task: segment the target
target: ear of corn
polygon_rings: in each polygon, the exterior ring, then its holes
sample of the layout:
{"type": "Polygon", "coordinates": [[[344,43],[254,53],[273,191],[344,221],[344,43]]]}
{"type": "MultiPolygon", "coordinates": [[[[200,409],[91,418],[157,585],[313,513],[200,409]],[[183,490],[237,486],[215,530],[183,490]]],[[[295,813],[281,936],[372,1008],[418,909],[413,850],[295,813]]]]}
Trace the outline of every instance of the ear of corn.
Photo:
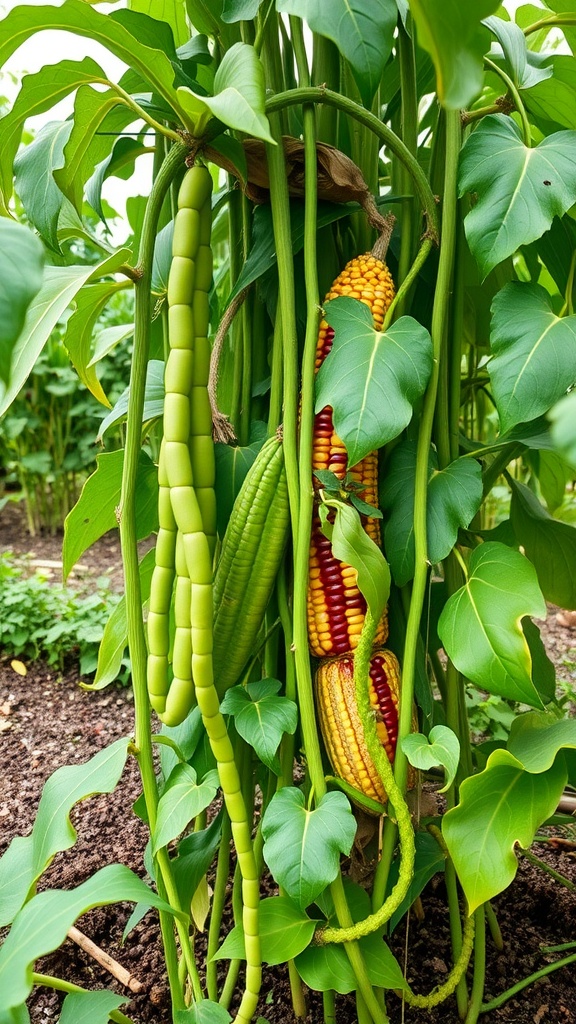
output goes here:
{"type": "MultiPolygon", "coordinates": [[[[315,683],[318,713],[326,750],[335,774],[366,795],[383,804],[387,802],[387,796],[366,744],[364,729],[358,712],[354,676],[354,657],[351,654],[323,660],[317,669],[315,683]]],[[[381,744],[393,764],[398,734],[398,712],[400,692],[400,671],[398,662],[393,652],[383,649],[375,652],[371,657],[369,675],[369,698],[376,722],[376,728],[381,744]]]]}
{"type": "MultiPolygon", "coordinates": [[[[311,653],[318,657],[342,654],[355,649],[361,632],[366,610],[365,601],[358,588],[356,571],[333,556],[330,542],[322,534],[317,510],[313,520],[310,553],[308,601],[308,625],[311,653]]],[[[368,253],[351,260],[334,283],[325,301],[344,295],[359,299],[371,309],[376,329],[382,328],[385,314],[394,296],[394,285],[388,269],[382,261],[368,253]]],[[[332,409],[328,405],[315,416],[312,462],[313,470],[329,470],[342,481],[347,473],[347,452],[333,428],[332,409]]],[[[377,477],[378,473],[377,452],[372,452],[351,470],[352,481],[363,486],[359,496],[370,505],[378,505],[377,477]]],[[[316,371],[331,351],[334,333],[332,329],[324,319],[320,325],[316,354],[316,371]]],[[[364,529],[376,544],[380,543],[379,519],[362,516],[364,529]]],[[[388,633],[387,622],[385,614],[378,626],[375,642],[378,646],[385,643],[388,633]]]]}

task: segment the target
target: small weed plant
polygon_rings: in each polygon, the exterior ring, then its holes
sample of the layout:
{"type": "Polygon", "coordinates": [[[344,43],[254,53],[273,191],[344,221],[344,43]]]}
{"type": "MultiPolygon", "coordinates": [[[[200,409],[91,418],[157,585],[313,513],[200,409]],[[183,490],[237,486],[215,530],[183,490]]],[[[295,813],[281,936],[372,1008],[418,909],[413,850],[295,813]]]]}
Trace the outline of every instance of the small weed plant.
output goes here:
{"type": "Polygon", "coordinates": [[[120,600],[120,596],[110,591],[108,578],[100,577],[88,592],[64,584],[52,582],[40,568],[30,573],[27,563],[16,559],[10,552],[0,555],[0,650],[6,657],[19,657],[33,661],[40,659],[62,670],[72,662],[78,663],[81,675],[91,675],[96,668],[99,645],[107,622],[113,609],[120,600]]]}

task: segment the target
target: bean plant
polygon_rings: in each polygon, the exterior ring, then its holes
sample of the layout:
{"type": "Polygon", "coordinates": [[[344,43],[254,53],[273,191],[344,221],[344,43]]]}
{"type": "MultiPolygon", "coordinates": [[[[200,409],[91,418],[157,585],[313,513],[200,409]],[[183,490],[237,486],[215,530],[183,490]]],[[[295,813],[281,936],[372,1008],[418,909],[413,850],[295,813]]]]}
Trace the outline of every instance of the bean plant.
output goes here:
{"type": "Polygon", "coordinates": [[[502,943],[494,901],[517,874],[516,845],[527,850],[574,778],[575,724],[556,697],[555,675],[535,621],[546,616],[546,602],[576,609],[576,530],[555,516],[576,467],[575,399],[576,15],[565,0],[518,7],[513,16],[495,0],[242,0],[133,1],[104,15],[93,2],[65,0],[61,5],[15,6],[0,24],[0,65],[32,34],[55,28],[98,42],[127,65],[120,81],[111,81],[93,58],[67,59],[25,77],[12,108],[0,121],[2,411],[8,408],[71,301],[85,318],[67,352],[80,380],[106,405],[95,366],[109,346],[134,338],[129,388],[103,416],[101,434],[123,422],[124,450],[104,450],[64,528],[64,573],[104,531],[119,528],[127,587],[105,630],[94,688],[113,682],[129,646],[135,705],[135,732],[80,766],[61,769],[46,783],[31,836],[15,838],[0,862],[0,924],[11,926],[0,952],[0,1018],[10,1023],[27,1021],[26,999],[35,983],[65,991],[70,1014],[126,1022],[120,995],[90,992],[33,971],[36,959],[58,946],[77,917],[90,908],[123,900],[158,909],[174,1023],[238,1020],[246,1024],[260,1012],[261,964],[288,963],[294,1014],[306,1018],[308,989],[321,993],[325,1022],[337,1020],[339,995],[354,992],[359,1024],[401,1020],[401,1002],[424,1011],[445,1001],[469,1024],[510,997],[486,998],[486,942],[502,943]],[[73,890],[35,890],[54,853],[74,844],[68,816],[74,802],[115,787],[128,755],[139,762],[149,839],[146,882],[120,864],[108,865],[73,890]],[[445,876],[452,967],[430,992],[409,984],[388,939],[437,872],[445,876]],[[104,179],[130,175],[136,160],[149,162],[150,195],[128,201],[131,236],[121,249],[110,245],[102,196],[104,179]],[[512,710],[504,738],[473,745],[466,712],[469,691],[505,702],[512,710]],[[122,287],[134,290],[134,322],[96,344],[91,319],[122,287]],[[79,265],[63,254],[63,240],[84,234],[86,203],[102,222],[97,263],[79,265]],[[46,112],[66,95],[75,97],[71,117],[49,121],[25,148],[19,146],[28,117],[46,112]],[[370,837],[364,855],[372,866],[364,887],[347,877],[359,818],[370,837]],[[419,815],[420,786],[440,788],[446,811],[419,815]],[[322,649],[310,656],[309,621],[323,587],[325,605],[313,629],[322,649]],[[337,620],[329,592],[333,584],[357,611],[337,620]],[[211,884],[206,941],[197,906],[211,884]],[[494,526],[494,488],[510,513],[494,526]],[[154,534],[156,546],[139,560],[138,541],[154,534]],[[224,935],[224,911],[230,898],[234,926],[224,935]],[[30,229],[13,218],[21,205],[30,229]]]}

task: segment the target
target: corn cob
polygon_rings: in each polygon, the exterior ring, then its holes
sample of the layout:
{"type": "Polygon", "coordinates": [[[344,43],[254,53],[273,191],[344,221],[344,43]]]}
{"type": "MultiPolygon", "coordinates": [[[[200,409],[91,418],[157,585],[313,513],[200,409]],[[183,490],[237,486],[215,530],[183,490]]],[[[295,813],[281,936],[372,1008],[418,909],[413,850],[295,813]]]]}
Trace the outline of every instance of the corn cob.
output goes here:
{"type": "MultiPolygon", "coordinates": [[[[330,543],[321,532],[319,515],[315,510],[312,527],[309,570],[308,607],[309,644],[313,655],[323,657],[344,654],[356,648],[361,631],[367,605],[357,586],[355,569],[333,557],[330,543]]],[[[325,302],[344,294],[359,299],[371,309],[375,328],[381,329],[386,311],[394,296],[394,285],[386,264],[368,252],[350,261],[331,287],[325,302]]],[[[347,473],[347,450],[333,429],[332,410],[328,405],[315,416],[312,462],[313,470],[329,470],[342,481],[347,473]]],[[[352,481],[362,486],[361,499],[376,507],[378,502],[377,479],[378,471],[377,452],[372,452],[351,470],[352,481]]],[[[320,324],[316,354],[316,372],[331,349],[334,332],[324,319],[320,324]]],[[[365,530],[376,544],[380,544],[380,530],[378,518],[362,517],[365,530]]],[[[377,628],[375,645],[384,645],[388,632],[385,614],[377,628]]]]}
{"type": "MultiPolygon", "coordinates": [[[[315,683],[319,720],[327,752],[335,774],[364,794],[383,804],[387,802],[387,795],[369,753],[364,736],[364,731],[357,707],[353,654],[323,660],[316,672],[315,683]]],[[[398,661],[392,652],[382,649],[371,656],[369,674],[369,700],[375,716],[377,734],[392,764],[394,759],[398,734],[398,709],[400,693],[400,671],[398,661]]]]}

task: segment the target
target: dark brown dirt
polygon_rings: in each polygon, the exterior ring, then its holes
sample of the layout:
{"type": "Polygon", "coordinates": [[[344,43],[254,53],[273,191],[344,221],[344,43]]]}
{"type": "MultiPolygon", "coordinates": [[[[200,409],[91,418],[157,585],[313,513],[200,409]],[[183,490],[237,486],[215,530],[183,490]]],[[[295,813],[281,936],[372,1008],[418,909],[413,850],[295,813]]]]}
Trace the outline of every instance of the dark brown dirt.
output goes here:
{"type": "MultiPolygon", "coordinates": [[[[0,854],[14,835],[29,833],[45,779],[60,765],[84,761],[119,737],[130,735],[134,719],[130,691],[110,688],[97,694],[79,690],[75,671],[61,676],[39,664],[29,665],[26,677],[19,676],[6,661],[0,663],[0,738],[2,754],[0,784],[0,854]]],[[[542,954],[541,947],[576,940],[576,895],[523,859],[513,885],[493,902],[505,945],[501,953],[487,937],[486,999],[491,999],[520,980],[564,954],[542,954]]],[[[79,833],[74,848],[57,855],[42,881],[42,887],[74,887],[106,863],[121,862],[143,876],[143,853],[147,837],[145,827],[130,809],[140,790],[136,762],[131,758],[115,794],[90,798],[73,809],[72,820],[79,833]]],[[[143,992],[122,1008],[137,1024],[169,1024],[171,1017],[156,915],[152,910],[121,945],[122,932],[133,906],[126,904],[95,910],[81,918],[77,926],[133,973],[144,985],[143,992]]],[[[443,879],[438,875],[423,893],[424,921],[410,917],[407,975],[416,991],[426,992],[443,980],[450,966],[449,932],[443,879]]],[[[576,1024],[576,972],[572,964],[545,977],[481,1019],[519,1024],[576,1024]]],[[[69,939],[60,950],[36,964],[36,971],[60,976],[90,989],[105,987],[128,993],[69,939]]],[[[269,1024],[294,1024],[286,967],[265,968],[260,1013],[269,1024]]],[[[553,608],[542,632],[562,678],[575,686],[576,630],[558,625],[553,608]]],[[[11,515],[5,529],[5,510],[0,519],[0,549],[35,552],[36,559],[59,561],[61,542],[53,538],[30,540],[17,530],[11,515]]],[[[391,1023],[459,1024],[454,998],[432,1011],[403,1010],[397,997],[387,996],[391,1023]]],[[[89,572],[119,574],[117,537],[112,533],[82,558],[89,572]]],[[[28,1002],[32,1024],[42,1024],[58,1018],[62,995],[38,987],[28,1002]]],[[[532,851],[576,884],[576,851],[539,843],[532,851]]],[[[339,1024],[354,1024],[357,1018],[353,997],[337,997],[336,1019],[339,1024]]],[[[403,966],[406,942],[405,923],[400,924],[392,939],[392,949],[403,966]]],[[[321,997],[309,992],[309,1023],[318,1024],[323,1020],[321,997]]],[[[201,937],[197,960],[203,960],[201,937]]],[[[269,880],[265,888],[274,891],[269,880]]]]}

